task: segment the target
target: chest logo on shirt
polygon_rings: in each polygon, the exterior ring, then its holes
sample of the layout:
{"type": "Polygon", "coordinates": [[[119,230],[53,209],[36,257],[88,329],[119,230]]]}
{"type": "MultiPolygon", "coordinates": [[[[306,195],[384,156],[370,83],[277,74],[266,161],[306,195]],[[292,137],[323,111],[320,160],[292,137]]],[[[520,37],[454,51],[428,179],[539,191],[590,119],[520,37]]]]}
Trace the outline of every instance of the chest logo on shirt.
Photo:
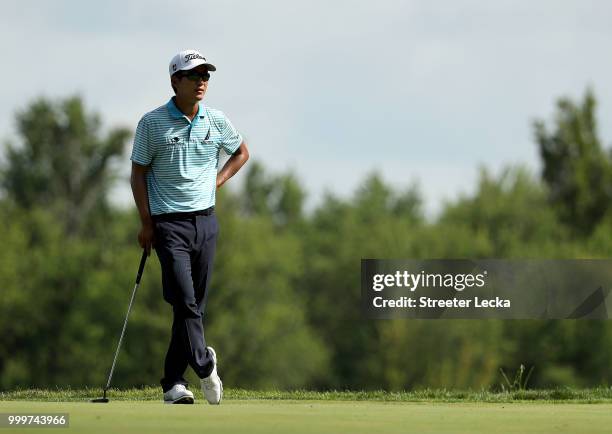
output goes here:
{"type": "Polygon", "coordinates": [[[178,136],[167,137],[166,141],[165,146],[166,144],[166,149],[173,149],[175,148],[187,146],[187,143],[186,143],[178,136]]]}

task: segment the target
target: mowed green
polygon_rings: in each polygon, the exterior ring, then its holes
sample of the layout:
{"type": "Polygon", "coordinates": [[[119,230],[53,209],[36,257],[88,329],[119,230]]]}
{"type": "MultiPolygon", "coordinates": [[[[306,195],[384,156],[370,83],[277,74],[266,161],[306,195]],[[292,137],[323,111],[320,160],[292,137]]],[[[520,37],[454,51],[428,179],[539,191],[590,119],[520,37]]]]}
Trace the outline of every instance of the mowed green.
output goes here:
{"type": "MultiPolygon", "coordinates": [[[[455,403],[344,401],[229,400],[216,407],[200,402],[194,405],[166,405],[160,402],[144,402],[112,401],[106,405],[86,402],[40,402],[0,401],[0,412],[69,413],[70,427],[66,429],[54,429],[53,432],[88,433],[203,433],[287,433],[292,434],[313,433],[471,433],[609,433],[612,425],[612,404],[520,403],[455,403]]],[[[2,432],[41,432],[36,429],[21,429],[2,432]]]]}

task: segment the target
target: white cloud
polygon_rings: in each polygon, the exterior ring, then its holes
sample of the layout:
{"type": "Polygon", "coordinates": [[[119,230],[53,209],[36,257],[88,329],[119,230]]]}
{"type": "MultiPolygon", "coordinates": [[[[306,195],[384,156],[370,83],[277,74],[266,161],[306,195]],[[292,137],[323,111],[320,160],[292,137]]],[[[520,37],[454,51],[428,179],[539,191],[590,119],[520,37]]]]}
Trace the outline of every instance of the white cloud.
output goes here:
{"type": "Polygon", "coordinates": [[[162,103],[170,96],[166,66],[173,53],[185,47],[198,48],[219,67],[212,79],[207,102],[224,110],[249,139],[254,156],[272,169],[295,169],[315,200],[325,186],[332,185],[341,192],[351,192],[367,172],[381,163],[395,167],[385,176],[396,185],[417,176],[433,211],[441,199],[472,188],[479,163],[498,167],[506,161],[521,161],[536,167],[537,158],[529,124],[533,117],[551,117],[558,96],[581,97],[587,85],[592,84],[600,101],[599,119],[605,143],[611,142],[612,60],[607,54],[612,7],[604,2],[554,1],[340,2],[242,2],[234,1],[118,2],[42,2],[22,1],[3,5],[0,45],[6,60],[1,87],[0,135],[10,134],[12,114],[38,95],[61,97],[80,92],[89,107],[101,112],[106,125],[135,125],[140,115],[162,103]]]}

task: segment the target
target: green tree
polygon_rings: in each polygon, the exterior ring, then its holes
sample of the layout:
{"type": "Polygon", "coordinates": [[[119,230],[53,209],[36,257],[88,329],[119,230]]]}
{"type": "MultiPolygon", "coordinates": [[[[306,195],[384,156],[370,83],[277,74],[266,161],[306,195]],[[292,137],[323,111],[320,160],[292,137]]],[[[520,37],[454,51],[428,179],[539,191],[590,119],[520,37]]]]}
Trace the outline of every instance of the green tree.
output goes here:
{"type": "MultiPolygon", "coordinates": [[[[495,176],[483,168],[474,192],[446,203],[438,220],[425,221],[417,187],[397,191],[376,174],[367,176],[351,198],[327,195],[311,216],[303,213],[304,190],[292,173],[269,174],[262,165],[251,165],[243,191],[220,190],[216,200],[221,229],[206,319],[208,341],[220,350],[223,380],[234,387],[397,389],[420,387],[486,387],[499,383],[498,367],[513,373],[520,364],[536,367],[530,385],[543,386],[611,384],[612,378],[612,325],[602,322],[576,321],[484,321],[366,320],[360,312],[360,258],[474,258],[609,257],[612,253],[612,213],[602,210],[609,162],[595,137],[594,98],[580,107],[564,103],[554,134],[537,125],[545,157],[544,183],[522,168],[508,168],[495,176]]],[[[111,163],[128,133],[100,137],[99,120],[85,113],[78,98],[56,103],[39,99],[17,117],[22,143],[10,146],[1,169],[4,197],[0,199],[0,219],[4,222],[0,255],[0,378],[1,388],[98,385],[104,383],[124,317],[140,255],[135,236],[140,225],[135,209],[121,210],[108,207],[105,194],[112,179],[111,163]],[[93,232],[77,231],[96,216],[103,216],[105,223],[93,232]]],[[[153,254],[144,273],[113,382],[120,387],[155,383],[161,375],[163,358],[168,343],[172,309],[161,298],[160,265],[153,254]]]]}
{"type": "MultiPolygon", "coordinates": [[[[435,231],[456,232],[448,237],[440,238],[434,237],[437,242],[444,241],[443,251],[437,253],[448,256],[457,255],[467,257],[547,257],[551,255],[558,257],[563,254],[562,244],[568,237],[567,230],[559,223],[553,210],[548,206],[545,189],[524,167],[507,167],[496,177],[484,168],[481,170],[476,191],[471,197],[462,197],[446,205],[435,227],[435,231]],[[463,230],[467,234],[463,246],[451,244],[463,230]],[[454,252],[447,249],[452,248],[454,252]]],[[[571,257],[569,250],[566,254],[571,257]]]]}
{"type": "Polygon", "coordinates": [[[596,100],[593,92],[588,90],[581,105],[566,98],[558,100],[555,124],[552,131],[547,130],[544,121],[538,120],[534,123],[535,137],[538,144],[543,165],[542,178],[549,189],[549,198],[556,208],[562,221],[581,234],[589,234],[610,208],[612,197],[612,167],[609,155],[603,150],[598,134],[595,114],[596,100]]]}
{"type": "Polygon", "coordinates": [[[243,208],[247,215],[262,215],[271,213],[270,197],[274,189],[274,182],[266,176],[264,166],[256,160],[248,164],[243,196],[243,208]]]}
{"type": "Polygon", "coordinates": [[[297,178],[291,172],[273,176],[267,175],[261,162],[253,161],[247,169],[246,180],[241,197],[244,211],[247,216],[269,216],[277,226],[284,227],[302,221],[303,215],[303,206],[306,195],[297,178]]]}
{"type": "MultiPolygon", "coordinates": [[[[386,333],[393,324],[368,320],[361,315],[360,304],[360,258],[393,258],[410,257],[416,233],[422,229],[419,194],[414,190],[410,193],[396,194],[382,179],[378,174],[373,173],[366,178],[350,200],[341,199],[329,194],[317,209],[302,235],[305,255],[305,272],[299,286],[307,301],[309,321],[323,339],[327,348],[333,349],[330,370],[326,372],[326,376],[318,386],[322,388],[399,388],[409,386],[406,377],[385,378],[384,369],[402,370],[405,362],[393,357],[392,353],[401,347],[399,340],[405,341],[404,334],[386,333]],[[380,364],[387,356],[390,362],[380,364]],[[383,349],[380,344],[383,340],[387,344],[383,349]],[[391,360],[402,365],[391,365],[391,360]],[[412,196],[411,202],[405,199],[412,196]]],[[[399,350],[406,357],[407,352],[399,350]]]]}
{"type": "Polygon", "coordinates": [[[52,209],[63,224],[66,234],[74,235],[83,227],[84,223],[93,219],[103,221],[108,209],[107,195],[114,175],[111,169],[112,159],[121,155],[130,133],[126,128],[115,128],[102,135],[100,117],[96,114],[87,113],[80,97],[71,97],[56,103],[44,98],[35,101],[16,115],[18,143],[9,142],[6,146],[5,162],[0,169],[0,184],[6,196],[23,208],[44,207],[52,209]]]}
{"type": "Polygon", "coordinates": [[[234,361],[223,366],[224,381],[239,387],[252,388],[292,388],[307,387],[322,377],[328,370],[328,360],[331,349],[324,346],[321,339],[307,322],[304,296],[296,291],[297,283],[304,277],[303,238],[298,231],[280,231],[270,214],[246,216],[231,212],[224,204],[233,202],[226,191],[217,208],[220,225],[219,239],[207,316],[207,339],[213,342],[225,359],[234,361]]]}

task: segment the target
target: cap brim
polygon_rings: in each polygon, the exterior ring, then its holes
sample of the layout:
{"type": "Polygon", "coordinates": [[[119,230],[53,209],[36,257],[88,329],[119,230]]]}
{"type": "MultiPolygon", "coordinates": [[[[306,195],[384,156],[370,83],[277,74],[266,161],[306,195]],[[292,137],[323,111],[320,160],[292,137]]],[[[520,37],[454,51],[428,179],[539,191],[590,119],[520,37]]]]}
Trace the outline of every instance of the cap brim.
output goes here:
{"type": "Polygon", "coordinates": [[[198,63],[189,68],[180,69],[184,71],[189,70],[190,70],[196,67],[203,65],[207,68],[208,71],[216,71],[216,67],[212,64],[201,61],[201,63],[198,63]]]}

